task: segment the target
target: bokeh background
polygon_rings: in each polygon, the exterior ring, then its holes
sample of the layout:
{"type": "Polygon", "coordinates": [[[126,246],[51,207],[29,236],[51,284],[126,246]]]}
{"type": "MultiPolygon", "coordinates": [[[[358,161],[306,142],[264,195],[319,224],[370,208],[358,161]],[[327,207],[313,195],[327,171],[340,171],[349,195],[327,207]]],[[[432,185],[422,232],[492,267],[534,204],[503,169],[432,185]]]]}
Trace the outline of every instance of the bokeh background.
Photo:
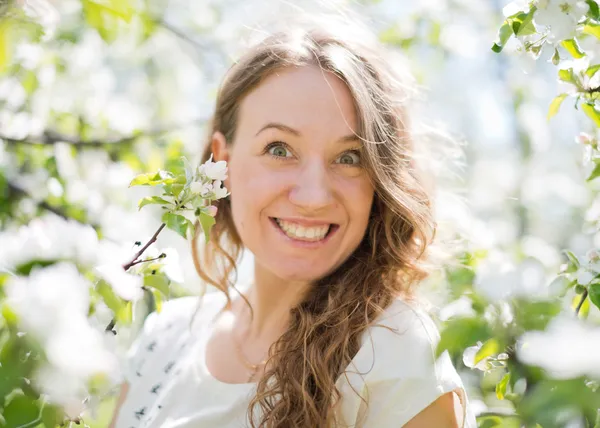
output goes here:
{"type": "MultiPolygon", "coordinates": [[[[206,0],[40,1],[0,2],[0,11],[16,6],[23,11],[22,25],[0,25],[0,267],[10,265],[7,260],[41,257],[82,238],[71,227],[52,235],[53,215],[92,225],[102,239],[117,244],[124,253],[131,252],[137,241],[146,242],[160,223],[160,209],[137,209],[138,200],[149,193],[146,188],[128,187],[135,174],[167,168],[182,155],[198,161],[220,80],[237,55],[249,44],[285,24],[287,17],[303,13],[331,13],[358,16],[390,50],[390,60],[400,54],[414,75],[420,89],[412,113],[427,150],[423,160],[437,177],[437,208],[442,240],[451,254],[449,262],[471,253],[485,256],[471,285],[492,302],[513,295],[546,296],[549,284],[565,261],[564,248],[580,256],[600,244],[596,226],[600,211],[600,203],[594,203],[595,184],[585,182],[590,168],[583,163],[585,151],[575,138],[581,130],[595,132],[582,113],[566,103],[556,116],[547,120],[549,102],[562,90],[550,58],[553,50],[543,49],[538,60],[519,50],[518,43],[508,43],[501,55],[490,50],[503,19],[503,0],[368,0],[360,1],[206,0]]],[[[164,230],[155,246],[168,254],[164,266],[173,296],[198,292],[203,288],[190,259],[190,244],[171,230],[164,230]]],[[[472,311],[441,272],[421,287],[442,321],[472,311]]],[[[505,407],[491,388],[482,387],[482,374],[455,358],[478,414],[505,407]]],[[[106,427],[113,400],[108,396],[89,426],[106,427]]],[[[133,308],[133,328],[118,335],[116,347],[124,348],[144,317],[133,308]]],[[[99,304],[95,317],[98,325],[105,325],[113,315],[99,304]]],[[[240,272],[242,282],[252,270],[251,255],[245,256],[240,272]]],[[[591,324],[600,322],[599,310],[588,304],[586,316],[591,324]]]]}

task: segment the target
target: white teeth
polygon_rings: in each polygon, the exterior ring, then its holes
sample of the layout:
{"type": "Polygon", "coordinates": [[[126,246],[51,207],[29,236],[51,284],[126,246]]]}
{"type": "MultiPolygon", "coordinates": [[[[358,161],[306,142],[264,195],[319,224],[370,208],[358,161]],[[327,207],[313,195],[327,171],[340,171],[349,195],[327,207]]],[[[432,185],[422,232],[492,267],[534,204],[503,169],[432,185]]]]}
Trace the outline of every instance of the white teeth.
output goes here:
{"type": "Polygon", "coordinates": [[[324,239],[325,236],[329,230],[330,225],[326,225],[315,227],[306,227],[292,222],[288,222],[280,219],[276,219],[277,223],[280,227],[289,237],[309,241],[316,241],[324,239]]]}

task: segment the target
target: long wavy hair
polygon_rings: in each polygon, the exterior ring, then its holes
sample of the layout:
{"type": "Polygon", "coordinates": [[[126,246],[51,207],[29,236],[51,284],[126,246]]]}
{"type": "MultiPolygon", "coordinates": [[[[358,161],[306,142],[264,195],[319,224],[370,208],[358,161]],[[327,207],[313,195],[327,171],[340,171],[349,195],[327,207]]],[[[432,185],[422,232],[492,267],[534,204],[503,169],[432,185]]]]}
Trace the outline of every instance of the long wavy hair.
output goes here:
{"type": "MultiPolygon", "coordinates": [[[[271,74],[285,67],[315,66],[342,79],[353,96],[359,124],[356,131],[364,145],[364,164],[375,190],[367,231],[362,241],[348,259],[335,271],[315,281],[303,300],[291,310],[289,325],[281,337],[270,347],[267,365],[247,410],[251,427],[321,427],[337,425],[336,406],[341,397],[336,382],[360,348],[362,334],[398,296],[409,300],[413,295],[413,285],[428,276],[426,250],[434,238],[436,227],[432,212],[431,193],[415,160],[407,109],[411,84],[402,78],[378,50],[377,43],[369,43],[354,27],[300,26],[273,34],[245,52],[227,73],[218,93],[215,112],[207,134],[222,131],[228,144],[233,144],[241,100],[271,74]]],[[[199,251],[197,233],[192,242],[193,261],[200,277],[226,294],[229,307],[231,303],[230,292],[234,287],[231,274],[237,275],[236,266],[244,246],[233,223],[230,200],[219,201],[215,227],[211,231],[209,242],[199,251]]],[[[203,162],[210,158],[211,148],[208,142],[202,156],[203,162]]]]}

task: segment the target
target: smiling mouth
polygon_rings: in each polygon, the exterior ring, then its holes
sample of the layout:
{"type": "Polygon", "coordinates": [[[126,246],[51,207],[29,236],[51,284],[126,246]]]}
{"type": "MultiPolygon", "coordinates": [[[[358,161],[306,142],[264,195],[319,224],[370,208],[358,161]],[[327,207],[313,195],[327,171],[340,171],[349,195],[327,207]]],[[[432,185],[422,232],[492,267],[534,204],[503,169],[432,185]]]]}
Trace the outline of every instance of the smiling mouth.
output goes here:
{"type": "Polygon", "coordinates": [[[325,224],[317,226],[307,226],[277,218],[272,217],[271,219],[285,235],[292,239],[311,242],[317,242],[325,239],[335,230],[340,226],[333,224],[325,224]]]}

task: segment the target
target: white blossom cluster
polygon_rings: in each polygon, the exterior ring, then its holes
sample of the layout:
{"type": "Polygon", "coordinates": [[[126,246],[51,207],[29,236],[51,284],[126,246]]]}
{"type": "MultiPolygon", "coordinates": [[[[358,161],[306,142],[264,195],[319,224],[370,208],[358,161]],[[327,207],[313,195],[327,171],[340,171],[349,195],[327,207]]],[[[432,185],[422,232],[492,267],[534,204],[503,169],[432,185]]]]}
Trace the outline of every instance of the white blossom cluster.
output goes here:
{"type": "Polygon", "coordinates": [[[111,349],[104,334],[93,327],[88,320],[91,283],[81,275],[76,266],[70,262],[61,262],[42,268],[34,269],[28,277],[10,277],[5,286],[6,303],[10,309],[16,313],[19,319],[19,323],[25,334],[30,334],[42,346],[48,362],[35,374],[34,383],[50,402],[63,406],[69,416],[76,417],[83,411],[85,399],[88,395],[87,384],[92,377],[106,380],[108,385],[112,385],[119,377],[118,359],[111,349]]]}

